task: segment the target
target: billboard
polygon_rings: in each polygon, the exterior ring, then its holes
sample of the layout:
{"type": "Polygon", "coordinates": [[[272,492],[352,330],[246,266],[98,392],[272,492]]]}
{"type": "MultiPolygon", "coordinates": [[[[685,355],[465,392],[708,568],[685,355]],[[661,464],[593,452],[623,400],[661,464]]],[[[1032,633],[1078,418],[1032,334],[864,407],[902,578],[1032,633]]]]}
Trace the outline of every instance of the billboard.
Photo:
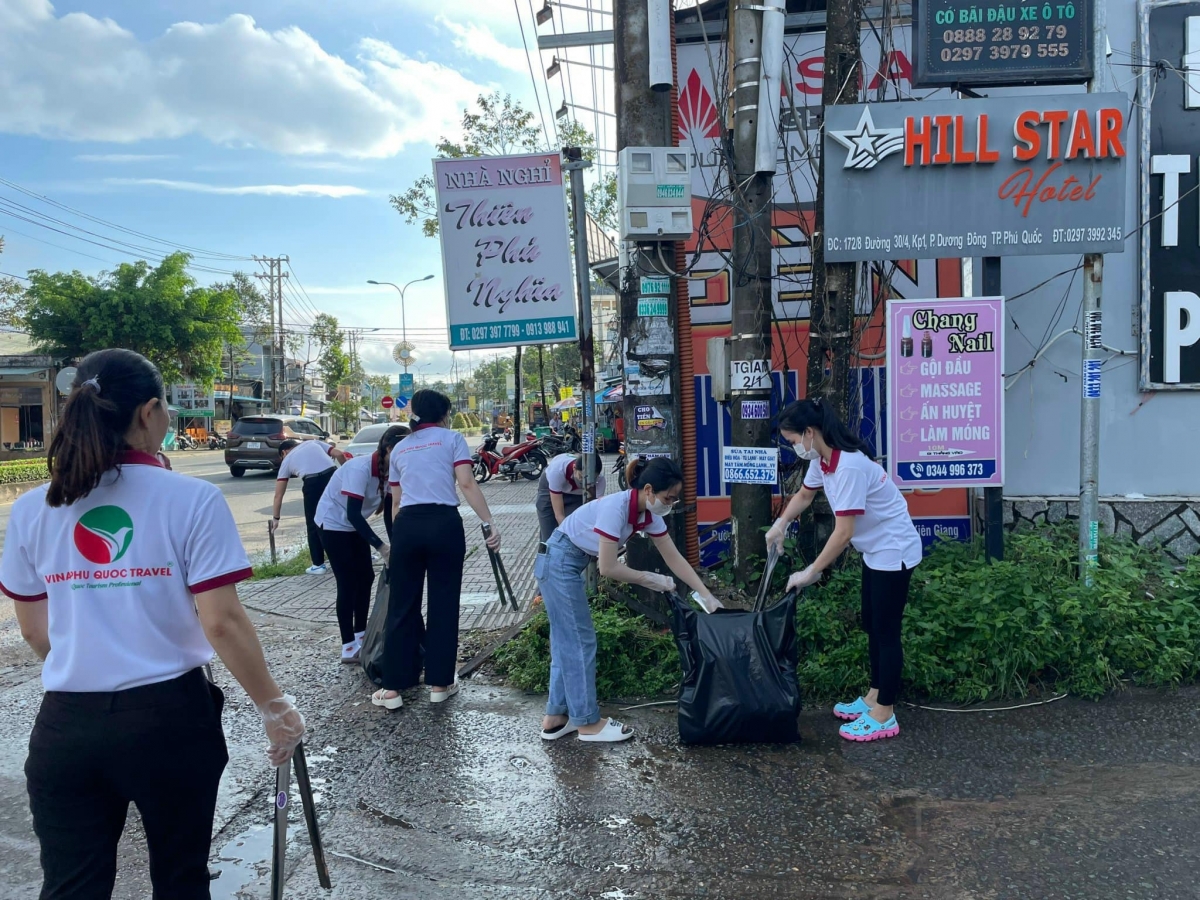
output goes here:
{"type": "Polygon", "coordinates": [[[1142,108],[1141,129],[1143,160],[1141,179],[1141,220],[1150,224],[1141,230],[1141,351],[1140,384],[1141,390],[1200,390],[1200,201],[1200,2],[1150,5],[1142,24],[1144,45],[1151,58],[1182,66],[1178,75],[1156,85],[1154,68],[1144,69],[1141,84],[1152,102],[1142,108]]]}
{"type": "Polygon", "coordinates": [[[1063,94],[838,106],[825,110],[826,193],[825,258],[835,262],[974,256],[1051,255],[1123,252],[1126,196],[1125,166],[1130,137],[1128,126],[1129,100],[1124,94],[1063,94]]]}
{"type": "Polygon", "coordinates": [[[561,158],[556,154],[434,160],[450,350],[568,342],[577,338],[571,253],[561,158]]]}
{"type": "Polygon", "coordinates": [[[1003,353],[1004,323],[1004,298],[892,300],[887,303],[888,433],[892,436],[887,470],[900,488],[925,487],[998,487],[1003,485],[1004,414],[1003,353]]]}

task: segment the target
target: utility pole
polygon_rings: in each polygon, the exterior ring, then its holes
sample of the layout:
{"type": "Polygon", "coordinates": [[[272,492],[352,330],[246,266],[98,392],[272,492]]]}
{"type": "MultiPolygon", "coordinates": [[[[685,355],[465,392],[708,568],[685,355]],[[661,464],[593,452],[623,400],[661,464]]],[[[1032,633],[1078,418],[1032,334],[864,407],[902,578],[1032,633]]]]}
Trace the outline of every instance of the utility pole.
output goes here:
{"type": "MultiPolygon", "coordinates": [[[[1080,578],[1090,587],[1098,564],[1100,412],[1103,353],[1102,311],[1103,255],[1089,253],[1084,256],[1083,281],[1083,325],[1080,471],[1079,558],[1080,578]]],[[[1100,1],[1092,7],[1094,36],[1094,74],[1088,85],[1088,93],[1102,92],[1102,75],[1105,70],[1107,41],[1106,4],[1100,1]]]]}
{"type": "Polygon", "coordinates": [[[543,345],[538,345],[538,367],[540,388],[541,400],[544,414],[547,419],[547,425],[549,425],[550,409],[547,403],[544,368],[543,345]]]}
{"type": "MultiPolygon", "coordinates": [[[[821,153],[817,186],[815,231],[810,242],[813,267],[806,396],[831,401],[839,415],[851,428],[850,366],[853,349],[856,273],[855,263],[824,263],[826,157],[821,153]]],[[[828,0],[822,102],[825,107],[856,103],[859,97],[861,8],[858,0],[828,0]]]]}
{"type": "Polygon", "coordinates": [[[515,443],[522,443],[523,435],[520,428],[522,395],[522,355],[523,347],[519,346],[515,350],[514,373],[514,391],[513,438],[515,443]]]}
{"type": "MultiPolygon", "coordinates": [[[[734,189],[735,220],[733,249],[731,359],[766,361],[767,372],[771,370],[772,272],[771,215],[777,129],[771,129],[771,172],[756,171],[760,116],[778,120],[779,88],[769,98],[776,109],[759,108],[760,86],[765,75],[777,80],[782,72],[766,73],[761,65],[768,51],[763,39],[764,26],[775,25],[782,31],[783,7],[741,3],[733,7],[730,22],[734,88],[732,94],[734,121],[733,150],[729,176],[734,189]],[[763,21],[767,15],[781,17],[777,23],[763,21]]],[[[763,532],[771,523],[771,486],[735,483],[731,487],[733,557],[738,576],[746,582],[754,573],[753,558],[763,553],[763,532]]],[[[730,401],[733,447],[772,447],[770,421],[759,414],[758,404],[743,407],[743,401],[770,401],[771,379],[753,389],[735,391],[730,401]],[[743,418],[743,411],[752,411],[756,418],[743,418]]]]}
{"type": "MultiPolygon", "coordinates": [[[[654,244],[623,244],[619,277],[620,336],[625,365],[639,368],[641,387],[626,375],[624,407],[626,452],[630,460],[643,453],[667,456],[684,467],[684,441],[694,443],[694,434],[682,434],[681,395],[683,391],[676,303],[667,302],[667,330],[673,337],[672,353],[664,353],[653,345],[649,317],[638,317],[638,299],[643,281],[669,285],[663,295],[676,299],[681,284],[662,261],[677,262],[675,242],[661,241],[654,244]],[[644,385],[651,375],[666,376],[670,383],[662,393],[650,393],[644,385]]],[[[617,133],[617,148],[675,146],[676,137],[672,127],[671,92],[651,90],[650,8],[647,0],[613,0],[617,133]]],[[[668,571],[650,541],[631,541],[628,547],[629,563],[633,568],[668,571]]],[[[683,508],[666,520],[675,544],[681,549],[696,545],[694,534],[689,541],[686,522],[693,515],[683,508]]],[[[685,468],[684,503],[694,505],[696,471],[685,468]]],[[[654,602],[650,593],[635,588],[642,602],[654,602]]],[[[673,15],[668,9],[667,27],[672,28],[673,15]]]]}
{"type": "MultiPolygon", "coordinates": [[[[595,478],[592,467],[592,455],[595,451],[595,423],[593,419],[595,379],[594,368],[594,343],[592,322],[591,277],[588,260],[587,231],[583,171],[591,166],[590,162],[583,160],[580,148],[571,147],[563,150],[567,161],[565,167],[569,171],[574,229],[575,271],[580,306],[579,315],[579,344],[581,359],[580,377],[582,392],[581,434],[583,449],[591,442],[592,453],[585,454],[582,478],[582,486],[585,498],[595,478]],[[592,431],[589,439],[589,427],[592,431]]],[[[589,566],[589,589],[593,586],[589,566]]]]}
{"type": "MultiPolygon", "coordinates": [[[[283,279],[288,277],[288,273],[283,272],[282,264],[291,260],[286,256],[280,257],[254,257],[254,260],[268,269],[267,273],[255,273],[255,277],[268,283],[268,306],[271,318],[271,331],[272,351],[270,355],[270,378],[272,409],[277,412],[282,412],[280,382],[286,387],[286,356],[284,348],[283,305],[283,279]]],[[[265,394],[267,373],[263,371],[265,394]]]]}

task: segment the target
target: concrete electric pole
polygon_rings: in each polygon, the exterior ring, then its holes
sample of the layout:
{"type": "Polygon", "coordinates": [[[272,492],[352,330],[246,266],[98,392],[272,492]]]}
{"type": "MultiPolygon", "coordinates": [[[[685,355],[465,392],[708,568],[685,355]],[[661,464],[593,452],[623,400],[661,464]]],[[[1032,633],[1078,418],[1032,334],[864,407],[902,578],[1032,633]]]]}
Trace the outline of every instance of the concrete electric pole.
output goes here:
{"type": "MultiPolygon", "coordinates": [[[[272,410],[281,413],[281,381],[286,388],[286,356],[284,348],[283,305],[283,279],[288,277],[288,273],[283,272],[282,265],[290,260],[288,256],[271,258],[265,257],[254,257],[255,261],[269,269],[266,273],[255,273],[256,277],[267,282],[268,288],[268,307],[271,320],[270,386],[272,410]]],[[[267,372],[264,371],[264,395],[266,392],[267,372]]]]}

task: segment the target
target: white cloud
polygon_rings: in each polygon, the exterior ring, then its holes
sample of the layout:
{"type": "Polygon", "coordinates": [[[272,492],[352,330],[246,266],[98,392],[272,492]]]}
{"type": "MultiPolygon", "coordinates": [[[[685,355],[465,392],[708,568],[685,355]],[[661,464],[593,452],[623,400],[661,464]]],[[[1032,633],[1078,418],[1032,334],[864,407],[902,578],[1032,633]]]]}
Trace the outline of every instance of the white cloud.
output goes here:
{"type": "Polygon", "coordinates": [[[346,185],[302,184],[267,184],[228,186],[186,181],[150,178],[108,178],[106,184],[116,185],[160,187],[166,189],[190,192],[237,196],[252,195],[277,196],[316,196],[338,198],[368,195],[368,191],[358,187],[346,185]]]}
{"type": "Polygon", "coordinates": [[[114,153],[112,154],[86,154],[75,156],[76,160],[82,162],[120,164],[159,161],[177,158],[171,154],[124,154],[114,153]]]}
{"type": "Polygon", "coordinates": [[[520,73],[528,72],[528,64],[524,48],[510,47],[498,39],[493,32],[474,23],[462,24],[450,20],[443,16],[438,16],[437,22],[454,35],[453,44],[460,51],[475,58],[492,62],[504,68],[520,73]]]}
{"type": "Polygon", "coordinates": [[[57,17],[49,0],[0,0],[0,131],[48,138],[119,142],[200,136],[218,144],[262,148],[285,154],[327,154],[365,158],[392,157],[407,144],[457,132],[462,109],[486,89],[437,62],[412,59],[381,40],[362,40],[351,62],[326,52],[310,35],[295,27],[266,31],[245,15],[233,15],[216,24],[178,23],[145,43],[115,22],[76,12],[57,17]]]}

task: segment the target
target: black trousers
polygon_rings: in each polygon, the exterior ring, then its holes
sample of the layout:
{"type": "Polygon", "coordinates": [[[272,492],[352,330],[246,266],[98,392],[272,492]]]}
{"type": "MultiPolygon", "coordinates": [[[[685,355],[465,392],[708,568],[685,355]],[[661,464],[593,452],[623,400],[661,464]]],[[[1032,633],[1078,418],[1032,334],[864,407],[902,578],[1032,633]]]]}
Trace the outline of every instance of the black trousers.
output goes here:
{"type": "MultiPolygon", "coordinates": [[[[541,541],[546,542],[557,527],[558,523],[554,513],[546,475],[544,471],[539,482],[535,503],[535,507],[538,517],[541,541]]],[[[565,514],[569,515],[582,505],[583,498],[582,494],[562,494],[565,514]]]]}
{"type": "Polygon", "coordinates": [[[351,643],[355,638],[355,634],[364,632],[366,628],[374,576],[370,544],[356,532],[344,532],[321,529],[321,539],[333,570],[337,590],[336,609],[338,624],[343,644],[351,643]]]}
{"type": "Polygon", "coordinates": [[[405,690],[418,684],[423,669],[426,685],[448,686],[453,683],[456,671],[460,598],[466,548],[463,522],[455,506],[430,504],[403,507],[396,517],[393,529],[390,576],[391,583],[384,649],[384,687],[389,690],[405,690]],[[422,619],[421,605],[428,575],[427,622],[422,619]]]}
{"type": "Polygon", "coordinates": [[[903,663],[902,634],[902,619],[907,602],[912,570],[904,566],[895,572],[871,569],[864,561],[862,571],[862,625],[868,636],[871,677],[870,686],[878,689],[878,704],[885,706],[894,706],[900,686],[903,663]]]}
{"type": "Polygon", "coordinates": [[[144,823],[154,900],[209,900],[208,864],[218,785],[228,757],[220,719],[224,695],[197,669],[173,680],[117,692],[93,693],[46,692],[32,732],[25,769],[34,830],[38,838],[44,879],[40,900],[109,900],[114,889],[118,848],[130,802],[136,805],[144,823]]]}
{"type": "Polygon", "coordinates": [[[315,521],[316,512],[324,491],[336,470],[336,467],[331,467],[324,472],[304,478],[302,482],[302,492],[309,550],[313,566],[321,566],[326,561],[321,535],[321,530],[315,521]]]}

